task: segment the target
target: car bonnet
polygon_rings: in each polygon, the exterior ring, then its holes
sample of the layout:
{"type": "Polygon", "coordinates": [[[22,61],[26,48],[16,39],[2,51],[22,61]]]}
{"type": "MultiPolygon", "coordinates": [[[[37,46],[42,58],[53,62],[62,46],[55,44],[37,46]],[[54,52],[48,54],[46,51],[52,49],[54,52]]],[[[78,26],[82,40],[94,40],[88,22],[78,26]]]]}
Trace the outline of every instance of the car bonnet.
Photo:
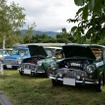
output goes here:
{"type": "Polygon", "coordinates": [[[80,57],[84,57],[94,59],[95,61],[96,58],[94,54],[89,46],[79,45],[64,45],[63,47],[62,45],[63,51],[65,58],[76,57],[76,56],[80,57]]]}
{"type": "Polygon", "coordinates": [[[43,55],[43,56],[47,57],[47,53],[46,52],[42,46],[32,45],[28,45],[28,46],[30,53],[31,56],[43,55]]]}

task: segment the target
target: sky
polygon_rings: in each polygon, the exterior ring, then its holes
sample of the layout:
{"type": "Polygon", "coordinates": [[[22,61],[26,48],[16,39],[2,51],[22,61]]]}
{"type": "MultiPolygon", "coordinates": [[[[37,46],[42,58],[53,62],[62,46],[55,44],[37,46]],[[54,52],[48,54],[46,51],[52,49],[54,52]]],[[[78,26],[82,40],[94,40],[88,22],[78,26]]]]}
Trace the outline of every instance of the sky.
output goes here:
{"type": "Polygon", "coordinates": [[[8,4],[12,2],[13,1],[16,3],[14,4],[19,4],[19,6],[24,8],[25,9],[24,13],[26,14],[26,18],[25,23],[26,21],[26,26],[24,26],[24,29],[26,29],[28,25],[31,26],[34,22],[36,26],[35,29],[35,30],[44,31],[52,31],[59,32],[63,29],[61,28],[66,28],[67,31],[70,31],[70,28],[75,24],[71,23],[69,23],[68,24],[67,19],[72,18],[74,18],[78,9],[78,7],[74,4],[74,0],[7,0],[7,2],[8,4]]]}

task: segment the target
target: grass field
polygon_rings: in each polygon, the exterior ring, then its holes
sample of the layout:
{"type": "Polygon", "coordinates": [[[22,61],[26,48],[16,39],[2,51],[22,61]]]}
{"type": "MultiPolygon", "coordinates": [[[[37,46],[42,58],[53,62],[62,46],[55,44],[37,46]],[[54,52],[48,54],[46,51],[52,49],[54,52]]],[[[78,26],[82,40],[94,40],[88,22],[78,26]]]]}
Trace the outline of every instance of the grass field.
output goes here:
{"type": "Polygon", "coordinates": [[[39,77],[33,77],[25,75],[23,76],[20,75],[17,70],[4,70],[4,75],[0,75],[0,91],[3,91],[11,100],[14,104],[15,105],[105,105],[105,85],[103,91],[104,92],[96,92],[95,86],[78,86],[74,87],[66,86],[61,86],[53,87],[49,78],[39,77]]]}

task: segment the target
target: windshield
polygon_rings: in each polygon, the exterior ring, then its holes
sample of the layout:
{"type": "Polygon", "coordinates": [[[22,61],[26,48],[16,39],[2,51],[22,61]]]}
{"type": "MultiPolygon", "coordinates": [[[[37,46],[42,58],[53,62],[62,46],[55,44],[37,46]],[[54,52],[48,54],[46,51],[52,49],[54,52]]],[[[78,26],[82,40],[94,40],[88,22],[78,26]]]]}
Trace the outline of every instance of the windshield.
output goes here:
{"type": "Polygon", "coordinates": [[[48,56],[53,56],[54,55],[52,50],[48,49],[45,49],[46,52],[48,56]]]}
{"type": "Polygon", "coordinates": [[[28,50],[29,49],[13,49],[12,54],[13,55],[23,55],[27,54],[28,50]]]}

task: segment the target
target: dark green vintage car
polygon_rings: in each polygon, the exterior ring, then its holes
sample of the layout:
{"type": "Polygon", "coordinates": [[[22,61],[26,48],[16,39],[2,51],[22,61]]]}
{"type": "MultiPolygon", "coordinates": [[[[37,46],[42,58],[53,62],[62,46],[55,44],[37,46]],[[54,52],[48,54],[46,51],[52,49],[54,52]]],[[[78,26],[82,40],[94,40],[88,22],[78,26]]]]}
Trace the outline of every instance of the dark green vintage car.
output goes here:
{"type": "Polygon", "coordinates": [[[40,71],[41,74],[41,71],[44,71],[47,78],[49,76],[48,72],[48,68],[49,68],[52,62],[55,62],[61,59],[62,57],[62,53],[61,55],[62,49],[61,47],[46,47],[44,48],[48,56],[47,55],[46,59],[43,59],[37,62],[38,68],[39,68],[38,71],[40,71]]]}
{"type": "Polygon", "coordinates": [[[51,79],[53,87],[61,83],[64,85],[76,86],[76,84],[84,84],[82,85],[89,84],[94,84],[99,92],[101,92],[103,88],[103,86],[105,82],[105,46],[99,45],[79,44],[70,44],[62,46],[63,52],[63,54],[64,58],[58,61],[54,62],[52,62],[51,67],[50,65],[48,72],[49,70],[49,78],[51,79]]]}

